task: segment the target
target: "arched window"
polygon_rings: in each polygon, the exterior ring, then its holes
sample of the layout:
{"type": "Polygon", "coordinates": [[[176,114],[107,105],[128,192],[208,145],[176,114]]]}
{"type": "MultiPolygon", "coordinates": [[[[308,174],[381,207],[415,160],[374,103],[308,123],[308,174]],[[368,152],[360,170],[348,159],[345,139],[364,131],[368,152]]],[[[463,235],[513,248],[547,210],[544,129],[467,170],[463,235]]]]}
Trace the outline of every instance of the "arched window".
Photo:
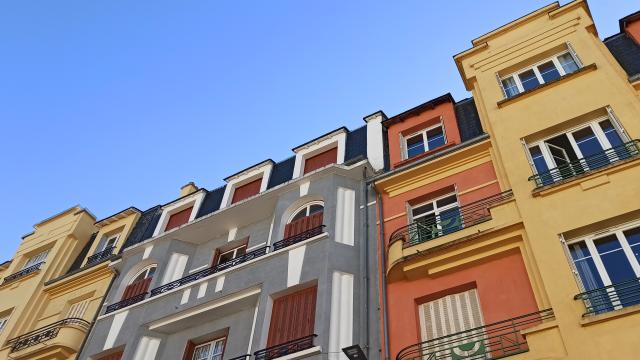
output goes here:
{"type": "Polygon", "coordinates": [[[299,237],[306,238],[314,236],[320,233],[322,228],[324,204],[320,201],[315,201],[306,204],[295,211],[289,219],[285,227],[284,234],[284,239],[295,237],[299,237]]]}
{"type": "Polygon", "coordinates": [[[148,290],[154,275],[156,271],[157,265],[154,264],[146,267],[133,276],[123,293],[122,300],[130,299],[136,297],[142,297],[146,294],[148,290]]]}

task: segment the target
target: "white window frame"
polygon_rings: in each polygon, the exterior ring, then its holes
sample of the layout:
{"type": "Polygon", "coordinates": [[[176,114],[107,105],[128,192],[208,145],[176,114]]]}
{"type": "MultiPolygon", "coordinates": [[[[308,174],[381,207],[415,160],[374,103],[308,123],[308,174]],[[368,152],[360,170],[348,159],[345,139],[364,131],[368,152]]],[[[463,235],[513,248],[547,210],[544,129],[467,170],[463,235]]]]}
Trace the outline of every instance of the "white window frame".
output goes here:
{"type": "MultiPolygon", "coordinates": [[[[599,124],[599,123],[608,119],[624,143],[626,140],[624,133],[619,128],[619,124],[618,124],[608,116],[605,115],[590,121],[554,134],[538,141],[526,144],[527,153],[527,157],[531,159],[530,148],[538,146],[546,163],[548,168],[552,169],[557,167],[554,161],[549,148],[545,142],[546,141],[561,135],[566,135],[578,159],[583,159],[584,157],[578,145],[573,136],[574,132],[590,127],[603,149],[604,151],[612,148],[611,144],[599,124]]],[[[532,160],[529,162],[535,175],[539,173],[532,160]]],[[[588,164],[583,161],[583,166],[588,168],[588,164]]]]}
{"type": "Polygon", "coordinates": [[[162,214],[154,231],[153,236],[156,236],[164,232],[169,220],[172,215],[192,206],[192,210],[188,222],[192,222],[195,218],[204,199],[206,192],[203,188],[190,195],[164,206],[162,214]]]}
{"type": "Polygon", "coordinates": [[[318,205],[323,207],[323,212],[324,210],[324,206],[325,206],[323,201],[312,201],[307,203],[306,203],[302,206],[301,206],[294,211],[292,213],[289,217],[286,223],[287,224],[291,223],[294,217],[303,210],[306,210],[306,216],[309,216],[310,211],[310,207],[314,205],[318,205]]]}
{"type": "MultiPolygon", "coordinates": [[[[593,260],[599,275],[605,287],[615,285],[610,278],[598,251],[593,241],[612,235],[615,235],[618,240],[625,255],[635,273],[636,277],[640,277],[640,264],[634,255],[633,251],[624,235],[624,231],[631,229],[640,227],[640,221],[635,221],[626,224],[614,227],[585,236],[566,241],[567,254],[572,268],[575,268],[575,261],[571,255],[570,246],[577,243],[584,242],[589,250],[589,255],[593,260]]],[[[587,291],[583,284],[580,274],[576,272],[576,277],[581,291],[587,291]]],[[[619,309],[623,306],[617,301],[613,301],[614,309],[619,309]]],[[[615,288],[611,291],[615,292],[615,288]]]]}
{"type": "Polygon", "coordinates": [[[266,160],[249,169],[247,169],[242,172],[225,179],[227,183],[221,204],[220,209],[233,205],[231,203],[236,188],[237,188],[256,180],[261,179],[261,185],[258,194],[259,194],[267,190],[269,179],[273,168],[274,162],[271,160],[266,160]]]}
{"type": "Polygon", "coordinates": [[[209,345],[210,351],[214,349],[216,344],[222,342],[222,351],[218,354],[214,354],[210,352],[206,360],[211,360],[215,357],[213,356],[219,355],[221,360],[226,346],[226,337],[222,337],[195,346],[193,352],[192,356],[190,360],[194,360],[195,358],[197,348],[201,348],[209,345]]]}
{"type": "MultiPolygon", "coordinates": [[[[505,98],[509,98],[504,87],[503,81],[510,78],[514,78],[519,94],[525,92],[525,91],[521,81],[519,75],[529,70],[533,70],[534,73],[540,85],[545,84],[545,82],[541,75],[540,71],[538,69],[539,66],[548,62],[552,61],[560,75],[560,77],[567,75],[558,58],[561,56],[568,54],[574,61],[579,70],[582,66],[571,51],[566,50],[552,56],[541,61],[535,63],[527,67],[519,69],[519,70],[499,78],[500,82],[500,85],[504,92],[505,98]]],[[[511,96],[512,97],[518,95],[516,94],[511,96]]]]}
{"type": "Polygon", "coordinates": [[[135,274],[128,283],[128,285],[130,285],[135,282],[138,277],[142,274],[144,273],[145,275],[143,279],[139,279],[141,280],[145,279],[149,277],[149,273],[152,268],[155,268],[154,274],[151,277],[155,276],[155,272],[157,272],[158,268],[157,264],[153,264],[147,266],[135,274]]]}
{"type": "MultiPolygon", "coordinates": [[[[438,218],[441,212],[457,207],[458,208],[460,207],[459,198],[457,192],[455,190],[447,194],[415,205],[409,205],[409,212],[408,210],[409,218],[409,223],[412,223],[428,215],[433,214],[438,218]],[[413,212],[414,209],[430,203],[433,205],[433,210],[422,214],[417,217],[414,217],[413,212]],[[455,203],[449,204],[439,208],[436,201],[449,197],[453,195],[456,199],[455,203]]],[[[440,229],[440,225],[438,222],[438,228],[440,229]]]]}
{"type": "Polygon", "coordinates": [[[114,234],[116,235],[111,235],[109,236],[105,235],[106,239],[101,249],[97,249],[97,252],[101,252],[104,251],[110,247],[115,247],[120,236],[120,234],[114,234]],[[108,246],[110,241],[112,241],[113,239],[113,244],[112,242],[111,246],[108,246]]]}
{"type": "Polygon", "coordinates": [[[48,249],[39,253],[28,258],[24,265],[21,269],[25,269],[27,268],[43,262],[44,262],[48,255],[49,251],[49,249],[48,249]]]}
{"type": "Polygon", "coordinates": [[[219,253],[217,257],[216,264],[214,265],[218,265],[220,264],[220,260],[222,256],[226,254],[233,253],[233,257],[230,259],[232,260],[237,258],[237,251],[242,248],[246,249],[245,250],[245,255],[247,252],[248,244],[244,244],[239,246],[238,246],[226,251],[222,252],[219,253]]]}
{"type": "Polygon", "coordinates": [[[341,128],[309,143],[305,144],[293,149],[296,155],[292,179],[304,176],[304,167],[306,159],[307,159],[336,147],[337,149],[336,164],[344,164],[346,147],[346,139],[347,133],[346,129],[341,128]]]}
{"type": "Polygon", "coordinates": [[[444,139],[444,144],[448,143],[447,142],[447,137],[444,124],[441,118],[439,123],[436,124],[406,136],[402,136],[402,142],[403,158],[404,160],[409,159],[408,148],[407,140],[414,137],[421,135],[423,139],[424,149],[425,149],[423,153],[431,150],[428,145],[428,141],[427,132],[436,128],[441,127],[444,139]]]}
{"type": "Polygon", "coordinates": [[[6,328],[11,316],[11,314],[8,314],[8,315],[0,317],[0,334],[2,333],[5,328],[6,328]]]}

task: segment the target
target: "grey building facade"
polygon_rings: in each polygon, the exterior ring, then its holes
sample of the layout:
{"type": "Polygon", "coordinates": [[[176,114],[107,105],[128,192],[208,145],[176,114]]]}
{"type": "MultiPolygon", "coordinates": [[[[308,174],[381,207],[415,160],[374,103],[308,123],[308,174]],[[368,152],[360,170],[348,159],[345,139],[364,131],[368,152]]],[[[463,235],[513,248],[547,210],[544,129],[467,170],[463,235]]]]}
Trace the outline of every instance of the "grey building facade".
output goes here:
{"type": "Polygon", "coordinates": [[[385,114],[377,113],[366,118],[367,125],[352,131],[340,128],[293,149],[295,156],[277,163],[267,160],[228,177],[225,186],[211,191],[187,184],[177,200],[146,210],[128,239],[125,248],[111,266],[117,275],[78,359],[124,359],[128,360],[221,359],[250,358],[261,359],[346,359],[341,349],[359,343],[369,359],[380,359],[377,248],[375,197],[367,188],[366,178],[384,169],[381,122],[385,114]]]}

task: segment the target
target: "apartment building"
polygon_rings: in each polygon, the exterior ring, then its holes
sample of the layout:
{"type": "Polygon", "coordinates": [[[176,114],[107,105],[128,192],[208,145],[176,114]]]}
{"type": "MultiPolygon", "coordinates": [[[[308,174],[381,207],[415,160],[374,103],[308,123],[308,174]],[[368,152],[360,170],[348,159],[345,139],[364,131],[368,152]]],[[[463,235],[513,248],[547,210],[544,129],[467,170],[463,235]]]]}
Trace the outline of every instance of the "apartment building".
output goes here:
{"type": "Polygon", "coordinates": [[[109,265],[118,273],[81,355],[81,359],[235,359],[252,357],[257,360],[281,358],[346,359],[341,349],[358,343],[371,359],[378,356],[378,328],[375,229],[366,225],[375,221],[375,208],[367,198],[365,178],[384,166],[380,115],[366,118],[367,125],[352,131],[340,128],[293,148],[294,156],[279,162],[266,160],[226,177],[224,186],[210,191],[191,184],[184,185],[178,199],[145,211],[126,243],[120,257],[109,265]]]}

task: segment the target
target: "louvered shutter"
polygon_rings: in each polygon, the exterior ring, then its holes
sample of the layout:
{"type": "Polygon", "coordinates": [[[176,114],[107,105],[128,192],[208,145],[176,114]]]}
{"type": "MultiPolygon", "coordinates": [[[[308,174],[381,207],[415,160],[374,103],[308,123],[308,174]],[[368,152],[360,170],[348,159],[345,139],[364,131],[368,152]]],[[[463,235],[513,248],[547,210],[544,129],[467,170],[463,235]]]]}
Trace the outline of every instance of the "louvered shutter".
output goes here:
{"type": "Polygon", "coordinates": [[[104,356],[97,359],[95,360],[119,360],[122,358],[123,352],[124,351],[120,351],[120,352],[115,353],[104,356]]]}
{"type": "Polygon", "coordinates": [[[271,319],[269,330],[267,345],[269,347],[314,334],[315,312],[316,304],[317,286],[304,289],[288,295],[275,299],[273,303],[271,319]]]}
{"type": "Polygon", "coordinates": [[[323,212],[319,212],[308,216],[304,217],[290,223],[285,226],[284,239],[295,236],[309,230],[313,229],[322,225],[323,223],[323,212]]]}
{"type": "Polygon", "coordinates": [[[67,318],[77,318],[82,319],[88,306],[89,302],[89,300],[88,299],[72,304],[68,311],[67,318]]]}
{"type": "Polygon", "coordinates": [[[485,325],[476,289],[472,289],[461,293],[454,294],[432,301],[426,303],[419,306],[422,341],[426,341],[485,325]]]}
{"type": "Polygon", "coordinates": [[[164,231],[168,231],[172,229],[188,223],[190,218],[193,207],[188,208],[180,211],[170,216],[164,231]]]}
{"type": "Polygon", "coordinates": [[[308,173],[328,165],[333,164],[337,162],[337,146],[331,149],[316,155],[305,160],[304,169],[304,174],[308,173]]]}
{"type": "Polygon", "coordinates": [[[232,199],[231,204],[244,200],[252,196],[257,195],[260,191],[261,186],[262,182],[262,178],[255,180],[244,185],[236,187],[234,191],[232,199]]]}
{"type": "Polygon", "coordinates": [[[148,290],[151,282],[153,278],[149,277],[132,283],[126,287],[121,300],[125,300],[144,293],[148,290]]]}

